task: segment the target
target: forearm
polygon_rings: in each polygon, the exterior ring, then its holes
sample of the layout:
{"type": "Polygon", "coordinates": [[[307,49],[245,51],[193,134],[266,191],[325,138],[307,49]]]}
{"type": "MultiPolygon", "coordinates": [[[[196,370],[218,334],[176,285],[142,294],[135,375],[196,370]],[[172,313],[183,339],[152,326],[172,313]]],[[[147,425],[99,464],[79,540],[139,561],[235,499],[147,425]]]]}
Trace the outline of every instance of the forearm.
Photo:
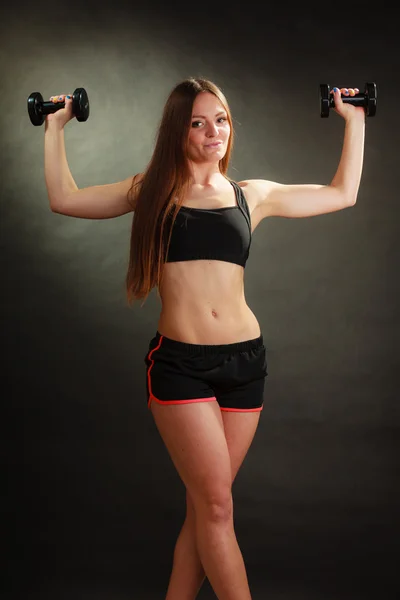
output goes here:
{"type": "Polygon", "coordinates": [[[351,118],[345,122],[345,127],[343,144],[341,157],[339,163],[338,168],[332,181],[331,186],[338,188],[342,193],[346,203],[352,204],[356,202],[362,172],[364,152],[365,120],[358,118],[351,118]]]}
{"type": "Polygon", "coordinates": [[[53,126],[48,126],[45,131],[44,152],[44,163],[45,179],[50,205],[52,210],[60,206],[70,194],[79,190],[73,178],[68,165],[65,148],[64,129],[53,126]]]}

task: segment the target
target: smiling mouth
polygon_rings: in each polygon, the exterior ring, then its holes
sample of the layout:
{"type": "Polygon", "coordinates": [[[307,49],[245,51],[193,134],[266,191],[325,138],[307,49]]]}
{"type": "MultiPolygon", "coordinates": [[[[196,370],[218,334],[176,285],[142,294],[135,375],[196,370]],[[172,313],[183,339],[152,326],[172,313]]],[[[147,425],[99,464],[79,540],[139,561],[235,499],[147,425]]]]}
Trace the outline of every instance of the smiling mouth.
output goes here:
{"type": "Polygon", "coordinates": [[[206,147],[216,147],[222,144],[222,142],[217,142],[210,144],[206,145],[206,147]]]}

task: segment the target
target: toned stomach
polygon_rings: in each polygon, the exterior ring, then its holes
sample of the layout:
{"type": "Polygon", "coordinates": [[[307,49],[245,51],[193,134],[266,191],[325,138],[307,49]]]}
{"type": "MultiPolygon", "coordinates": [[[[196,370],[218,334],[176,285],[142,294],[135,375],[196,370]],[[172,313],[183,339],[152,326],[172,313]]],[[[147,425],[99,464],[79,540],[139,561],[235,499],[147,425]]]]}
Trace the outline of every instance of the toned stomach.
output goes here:
{"type": "Polygon", "coordinates": [[[244,289],[244,268],[238,265],[220,261],[198,260],[164,264],[163,280],[159,290],[162,303],[162,307],[157,330],[166,337],[179,341],[196,344],[226,344],[258,338],[261,333],[259,324],[254,314],[246,303],[244,289]]]}

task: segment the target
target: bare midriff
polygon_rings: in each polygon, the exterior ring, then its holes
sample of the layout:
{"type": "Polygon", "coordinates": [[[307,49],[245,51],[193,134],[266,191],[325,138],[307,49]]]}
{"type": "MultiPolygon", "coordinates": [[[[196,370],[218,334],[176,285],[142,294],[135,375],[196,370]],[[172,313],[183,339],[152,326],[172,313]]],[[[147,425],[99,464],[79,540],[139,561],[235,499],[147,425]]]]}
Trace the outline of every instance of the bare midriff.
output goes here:
{"type": "Polygon", "coordinates": [[[205,345],[233,343],[258,338],[261,333],[258,321],[246,302],[244,288],[244,268],[236,264],[213,260],[196,260],[164,264],[164,274],[160,292],[162,307],[157,330],[166,337],[182,342],[205,345]]]}

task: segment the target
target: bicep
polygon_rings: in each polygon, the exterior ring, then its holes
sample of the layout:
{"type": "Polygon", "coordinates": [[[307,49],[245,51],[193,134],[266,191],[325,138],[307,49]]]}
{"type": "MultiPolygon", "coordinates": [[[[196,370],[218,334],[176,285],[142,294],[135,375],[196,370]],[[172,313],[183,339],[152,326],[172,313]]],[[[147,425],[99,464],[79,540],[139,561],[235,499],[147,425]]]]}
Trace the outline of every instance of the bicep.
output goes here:
{"type": "Polygon", "coordinates": [[[254,180],[248,184],[252,186],[255,197],[255,203],[261,218],[272,216],[278,216],[290,218],[294,218],[309,217],[328,213],[340,210],[347,207],[349,205],[340,189],[332,185],[310,184],[282,184],[265,180],[254,180]]]}
{"type": "Polygon", "coordinates": [[[57,213],[78,218],[91,219],[105,219],[112,218],[126,214],[133,211],[135,206],[135,191],[131,191],[132,186],[141,175],[135,175],[116,183],[102,185],[92,186],[80,189],[69,196],[59,205],[55,206],[52,210],[57,213]]]}

